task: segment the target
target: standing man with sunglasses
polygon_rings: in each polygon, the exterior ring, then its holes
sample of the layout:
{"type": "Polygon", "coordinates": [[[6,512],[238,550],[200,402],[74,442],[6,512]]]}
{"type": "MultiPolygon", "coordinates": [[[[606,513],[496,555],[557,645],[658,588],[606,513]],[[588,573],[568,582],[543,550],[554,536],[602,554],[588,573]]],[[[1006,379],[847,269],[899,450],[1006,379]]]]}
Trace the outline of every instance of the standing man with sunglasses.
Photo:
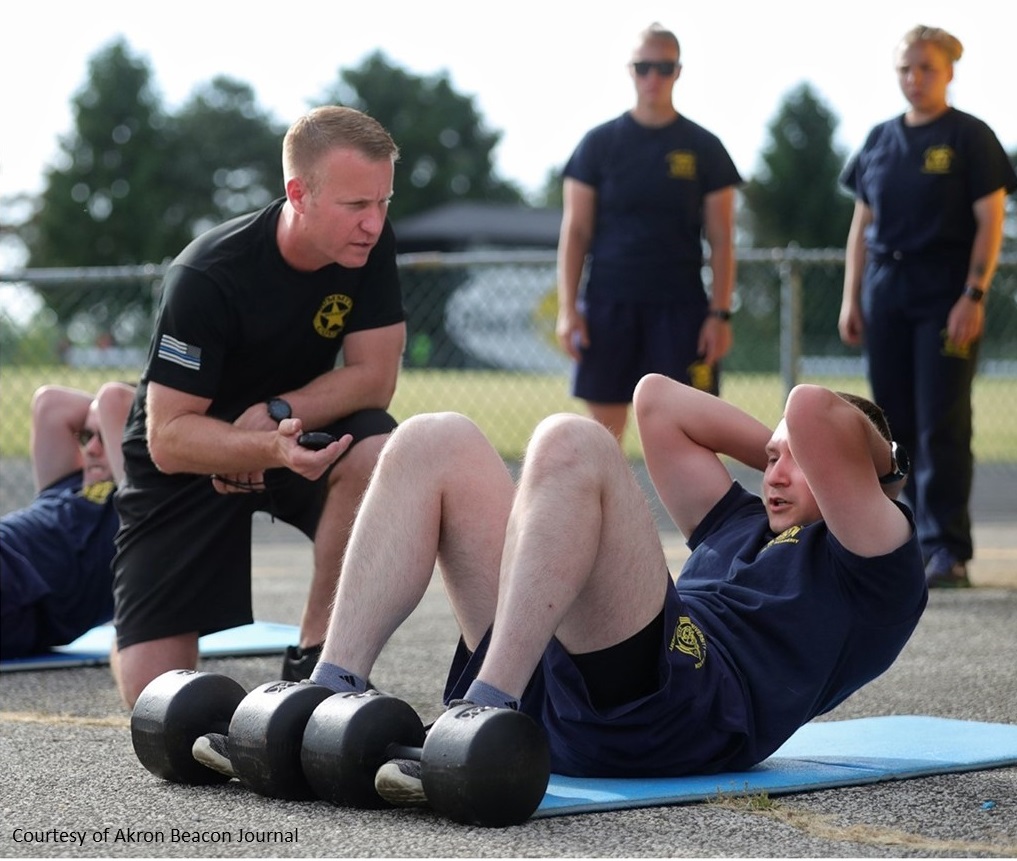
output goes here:
{"type": "Polygon", "coordinates": [[[42,386],[33,394],[30,443],[33,478],[37,494],[30,505],[0,518],[0,653],[5,660],[37,653],[70,642],[94,626],[110,621],[113,611],[111,563],[119,520],[112,501],[124,473],[120,445],[135,387],[109,381],[96,394],[55,385],[42,386]]]}
{"type": "Polygon", "coordinates": [[[674,33],[655,23],[642,33],[629,66],[637,94],[635,108],[589,131],[564,167],[563,199],[564,209],[558,252],[558,338],[563,349],[575,362],[571,394],[585,401],[592,416],[622,440],[636,382],[647,373],[658,372],[716,395],[719,391],[719,362],[732,345],[730,321],[735,272],[733,239],[735,189],[743,180],[719,138],[678,113],[672,102],[673,89],[681,71],[679,42],[674,33]],[[707,294],[702,277],[704,236],[710,247],[711,289],[707,294]]]}

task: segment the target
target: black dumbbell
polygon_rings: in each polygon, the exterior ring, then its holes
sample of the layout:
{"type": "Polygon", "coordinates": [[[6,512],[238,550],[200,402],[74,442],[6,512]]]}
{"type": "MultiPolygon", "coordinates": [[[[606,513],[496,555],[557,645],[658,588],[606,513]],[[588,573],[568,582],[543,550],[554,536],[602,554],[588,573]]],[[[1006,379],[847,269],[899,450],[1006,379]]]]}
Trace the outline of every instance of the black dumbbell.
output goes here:
{"type": "Polygon", "coordinates": [[[295,800],[315,797],[304,778],[300,761],[300,747],[305,724],[317,705],[333,693],[325,687],[287,682],[267,683],[246,694],[238,683],[222,675],[190,671],[172,671],[157,678],[141,693],[132,715],[132,738],[138,758],[149,771],[169,781],[192,784],[224,782],[229,778],[194,761],[191,751],[195,739],[209,732],[227,734],[231,765],[243,784],[263,796],[295,800]]]}
{"type": "Polygon", "coordinates": [[[131,715],[131,735],[135,753],[144,767],[157,776],[168,781],[197,785],[227,782],[227,777],[196,762],[191,753],[194,740],[209,732],[227,733],[230,720],[247,693],[239,683],[223,675],[189,670],[173,670],[158,676],[146,686],[137,699],[131,715]]]}
{"type": "Polygon", "coordinates": [[[338,694],[322,702],[312,714],[305,730],[301,758],[306,779],[320,797],[337,805],[369,808],[387,806],[374,789],[374,777],[379,767],[392,758],[419,760],[424,791],[433,810],[460,823],[497,827],[519,824],[530,817],[544,796],[550,774],[550,756],[543,732],[532,719],[520,712],[466,704],[453,707],[441,715],[426,733],[419,717],[407,703],[372,690],[364,694],[338,694]]]}
{"type": "Polygon", "coordinates": [[[293,800],[311,799],[316,795],[305,779],[301,763],[301,749],[303,733],[308,720],[318,705],[335,693],[320,685],[283,681],[264,684],[256,688],[241,701],[233,715],[228,730],[230,760],[238,777],[247,787],[264,796],[293,800]]]}

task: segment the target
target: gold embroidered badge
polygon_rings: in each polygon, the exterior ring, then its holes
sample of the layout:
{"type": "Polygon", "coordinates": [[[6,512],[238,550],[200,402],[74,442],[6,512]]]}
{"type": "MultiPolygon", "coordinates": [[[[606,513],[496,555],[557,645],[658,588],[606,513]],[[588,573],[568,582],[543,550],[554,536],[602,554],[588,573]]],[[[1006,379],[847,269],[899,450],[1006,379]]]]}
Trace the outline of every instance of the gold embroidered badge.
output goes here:
{"type": "Polygon", "coordinates": [[[339,336],[345,326],[345,320],[354,305],[351,298],[343,294],[333,294],[325,298],[320,309],[315,315],[314,326],[316,332],[323,337],[331,339],[339,336]]]}
{"type": "Polygon", "coordinates": [[[103,504],[115,490],[115,484],[112,480],[108,480],[94,483],[90,485],[82,487],[79,495],[88,500],[96,504],[103,504]]]}
{"type": "Polygon", "coordinates": [[[707,647],[705,637],[699,627],[693,623],[688,616],[680,616],[670,644],[671,651],[676,650],[691,657],[696,661],[694,668],[699,669],[705,664],[707,647]]]}
{"type": "Polygon", "coordinates": [[[695,153],[688,151],[673,151],[667,155],[670,177],[680,179],[695,179],[697,174],[697,165],[695,153]]]}
{"type": "Polygon", "coordinates": [[[798,535],[802,529],[801,525],[797,525],[788,528],[772,539],[761,549],[765,550],[772,546],[779,544],[798,544],[798,535]]]}
{"type": "Polygon", "coordinates": [[[948,146],[931,147],[925,151],[924,156],[923,172],[933,174],[950,174],[954,159],[954,152],[952,148],[948,146]]]}

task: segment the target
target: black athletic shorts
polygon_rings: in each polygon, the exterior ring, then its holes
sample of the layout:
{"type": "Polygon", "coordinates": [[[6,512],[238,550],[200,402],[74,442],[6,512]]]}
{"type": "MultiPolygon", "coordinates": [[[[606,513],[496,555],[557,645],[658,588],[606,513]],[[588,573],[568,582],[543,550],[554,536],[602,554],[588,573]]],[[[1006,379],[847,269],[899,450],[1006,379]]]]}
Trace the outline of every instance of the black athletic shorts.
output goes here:
{"type": "MultiPolygon", "coordinates": [[[[266,470],[264,492],[225,494],[216,492],[208,475],[193,475],[172,487],[140,488],[126,486],[116,499],[123,525],[117,537],[117,553],[113,561],[115,615],[118,648],[195,631],[202,635],[252,622],[251,573],[251,519],[254,511],[264,511],[298,529],[313,540],[327,492],[327,473],[313,483],[288,469],[266,470]]],[[[385,410],[364,410],[320,429],[338,438],[349,432],[356,441],[392,431],[398,424],[385,410]]]]}

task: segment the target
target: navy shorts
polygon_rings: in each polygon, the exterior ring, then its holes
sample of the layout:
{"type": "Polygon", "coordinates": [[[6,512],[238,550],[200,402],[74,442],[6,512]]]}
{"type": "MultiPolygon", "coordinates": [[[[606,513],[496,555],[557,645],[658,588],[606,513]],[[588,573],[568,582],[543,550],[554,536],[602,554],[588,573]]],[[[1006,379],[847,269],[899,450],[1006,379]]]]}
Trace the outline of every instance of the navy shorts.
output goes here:
{"type": "Polygon", "coordinates": [[[700,330],[706,317],[707,307],[685,304],[596,300],[584,302],[582,308],[586,320],[590,342],[573,369],[572,395],[582,400],[595,403],[630,403],[637,383],[645,374],[658,373],[714,394],[719,392],[720,368],[703,365],[697,349],[700,330]]]}
{"type": "MultiPolygon", "coordinates": [[[[575,776],[624,777],[676,776],[720,771],[741,751],[751,724],[740,682],[691,617],[677,589],[671,587],[666,594],[662,617],[651,623],[658,633],[656,642],[648,643],[641,656],[630,650],[630,640],[597,654],[602,673],[614,671],[614,649],[630,651],[629,661],[646,660],[657,679],[653,689],[615,706],[594,704],[586,676],[597,671],[592,661],[580,660],[582,666],[553,638],[523,697],[520,708],[544,727],[550,747],[553,772],[575,776]]],[[[460,640],[446,683],[445,701],[462,698],[479,671],[489,643],[489,633],[472,655],[460,640]]]]}
{"type": "MultiPolygon", "coordinates": [[[[117,537],[118,552],[113,562],[115,611],[114,618],[119,648],[194,631],[202,635],[252,622],[251,573],[251,517],[255,511],[264,511],[292,525],[313,540],[327,492],[327,473],[314,483],[284,468],[265,472],[266,490],[257,493],[219,494],[207,475],[190,476],[167,493],[166,489],[126,487],[116,497],[124,527],[117,537]]],[[[398,423],[384,410],[363,410],[326,427],[316,428],[338,437],[350,432],[356,440],[391,432],[398,423]]]]}

